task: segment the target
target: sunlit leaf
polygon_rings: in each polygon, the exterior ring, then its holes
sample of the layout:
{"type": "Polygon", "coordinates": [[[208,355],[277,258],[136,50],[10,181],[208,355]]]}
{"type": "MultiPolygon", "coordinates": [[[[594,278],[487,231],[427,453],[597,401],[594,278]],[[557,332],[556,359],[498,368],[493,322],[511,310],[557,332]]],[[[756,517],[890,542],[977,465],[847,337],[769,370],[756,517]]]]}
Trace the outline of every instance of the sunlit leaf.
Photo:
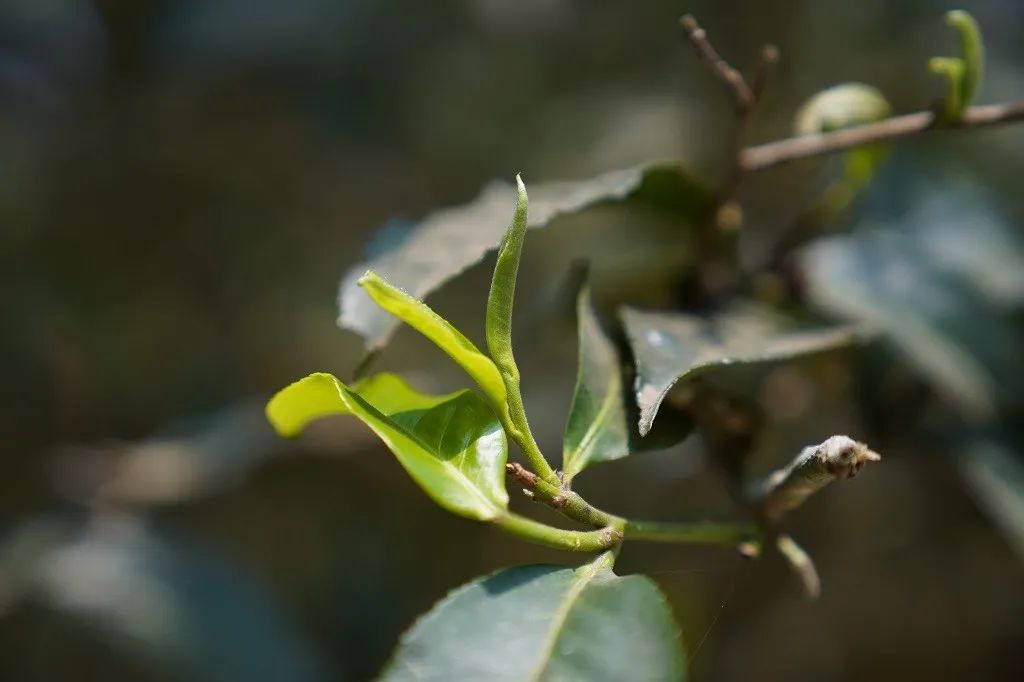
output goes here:
{"type": "Polygon", "coordinates": [[[369,271],[357,282],[378,306],[423,334],[463,368],[483,390],[495,409],[504,413],[508,411],[505,383],[495,363],[458,330],[424,303],[391,285],[375,273],[369,271]]]}
{"type": "Polygon", "coordinates": [[[381,677],[387,682],[469,680],[520,682],[524,680],[672,682],[685,679],[685,658],[680,643],[680,635],[666,600],[651,579],[640,576],[616,577],[601,559],[577,569],[552,566],[528,566],[504,570],[458,588],[420,619],[402,639],[391,663],[381,677]]]}
{"type": "Polygon", "coordinates": [[[311,421],[328,415],[350,414],[360,419],[382,439],[409,474],[434,501],[451,512],[474,519],[487,520],[499,515],[507,508],[508,498],[504,485],[507,445],[505,435],[490,407],[473,391],[462,391],[442,396],[431,396],[417,392],[395,375],[381,373],[350,388],[329,374],[316,373],[288,386],[272,398],[267,407],[268,418],[281,435],[296,435],[311,421]]]}
{"type": "MultiPolygon", "coordinates": [[[[346,274],[339,291],[340,326],[357,332],[365,338],[367,349],[383,347],[395,329],[396,322],[379,310],[357,283],[367,268],[377,271],[416,298],[424,298],[442,284],[482,259],[485,254],[498,246],[516,206],[516,190],[506,182],[496,182],[489,185],[469,204],[439,211],[422,220],[408,236],[390,250],[354,267],[346,274]]],[[[653,205],[679,214],[692,222],[700,221],[713,210],[714,196],[674,163],[660,162],[604,173],[591,179],[531,185],[529,227],[542,228],[559,216],[576,212],[600,203],[630,200],[653,205]]]]}
{"type": "Polygon", "coordinates": [[[635,387],[637,403],[640,409],[639,430],[642,436],[649,432],[663,400],[676,383],[717,367],[741,363],[747,364],[783,360],[853,344],[859,339],[858,332],[849,327],[795,331],[784,329],[775,318],[756,308],[741,308],[711,317],[674,313],[650,313],[627,308],[622,311],[622,318],[637,367],[635,387]]]}

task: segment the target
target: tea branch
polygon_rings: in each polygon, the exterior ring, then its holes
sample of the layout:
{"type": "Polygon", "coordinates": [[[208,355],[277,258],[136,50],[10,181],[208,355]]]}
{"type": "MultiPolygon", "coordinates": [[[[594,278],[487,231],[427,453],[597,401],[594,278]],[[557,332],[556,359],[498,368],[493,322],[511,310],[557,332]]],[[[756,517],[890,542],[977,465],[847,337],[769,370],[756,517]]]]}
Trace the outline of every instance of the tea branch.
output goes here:
{"type": "Polygon", "coordinates": [[[966,130],[1015,122],[1024,119],[1024,101],[972,106],[965,111],[962,118],[954,122],[943,122],[941,116],[933,111],[922,111],[889,118],[878,122],[821,134],[795,137],[745,148],[740,154],[739,165],[745,173],[760,171],[798,160],[834,153],[869,144],[906,138],[936,130],[966,130]]]}
{"type": "MultiPolygon", "coordinates": [[[[1024,119],[1024,100],[1004,103],[966,107],[960,117],[947,117],[940,111],[922,111],[889,118],[881,121],[821,134],[799,136],[737,149],[736,172],[741,175],[761,171],[797,160],[830,154],[873,143],[903,139],[934,130],[966,130],[1014,122],[1024,119]]],[[[765,45],[750,85],[739,72],[727,63],[710,42],[705,31],[691,15],[686,15],[679,21],[699,58],[725,87],[731,98],[736,112],[741,136],[751,111],[761,95],[768,66],[778,60],[778,51],[773,45],[765,45]]]]}

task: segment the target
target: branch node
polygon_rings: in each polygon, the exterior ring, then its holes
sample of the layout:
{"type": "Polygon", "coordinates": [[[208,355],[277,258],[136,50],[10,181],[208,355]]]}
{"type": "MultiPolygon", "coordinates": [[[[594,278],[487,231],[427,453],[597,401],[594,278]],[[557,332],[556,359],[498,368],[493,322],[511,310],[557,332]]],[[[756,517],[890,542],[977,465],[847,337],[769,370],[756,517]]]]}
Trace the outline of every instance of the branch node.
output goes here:
{"type": "Polygon", "coordinates": [[[530,488],[536,487],[540,478],[535,474],[526,469],[521,465],[517,463],[506,463],[506,469],[507,473],[524,485],[530,488]]]}

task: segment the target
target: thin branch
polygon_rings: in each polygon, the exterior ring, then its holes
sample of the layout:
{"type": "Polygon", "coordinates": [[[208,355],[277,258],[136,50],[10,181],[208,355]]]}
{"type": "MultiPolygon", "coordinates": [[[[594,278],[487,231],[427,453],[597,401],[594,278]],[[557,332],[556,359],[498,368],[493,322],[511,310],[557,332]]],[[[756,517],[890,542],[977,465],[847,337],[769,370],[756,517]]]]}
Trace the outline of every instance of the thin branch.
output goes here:
{"type": "Polygon", "coordinates": [[[760,171],[800,159],[825,155],[872,143],[914,136],[932,130],[955,130],[975,128],[1012,122],[1024,119],[1024,100],[1016,102],[975,106],[968,109],[961,120],[943,125],[934,111],[923,111],[890,118],[874,123],[824,134],[795,137],[746,148],[740,153],[740,166],[745,173],[760,171]]]}
{"type": "Polygon", "coordinates": [[[762,48],[759,58],[755,64],[751,81],[750,87],[754,101],[760,101],[763,94],[769,73],[772,67],[779,62],[780,54],[778,48],[772,44],[766,44],[762,48]]]}
{"type": "Polygon", "coordinates": [[[728,64],[718,53],[707,38],[706,32],[699,25],[692,15],[687,14],[680,19],[680,23],[699,56],[728,91],[738,112],[746,112],[752,107],[755,101],[754,94],[739,71],[728,64]]]}

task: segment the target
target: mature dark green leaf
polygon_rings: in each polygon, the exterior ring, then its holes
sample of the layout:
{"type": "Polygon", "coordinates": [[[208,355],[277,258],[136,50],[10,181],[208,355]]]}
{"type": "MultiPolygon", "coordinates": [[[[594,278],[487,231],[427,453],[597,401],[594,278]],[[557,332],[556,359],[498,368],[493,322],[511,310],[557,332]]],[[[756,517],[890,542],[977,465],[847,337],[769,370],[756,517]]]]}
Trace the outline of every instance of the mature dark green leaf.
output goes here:
{"type": "Polygon", "coordinates": [[[992,306],[969,279],[936,266],[916,240],[904,234],[873,229],[818,242],[804,252],[801,259],[807,276],[809,297],[815,305],[834,314],[867,323],[886,333],[911,365],[932,382],[935,388],[976,418],[992,415],[1000,394],[1019,397],[1021,386],[1021,359],[1017,350],[1023,346],[1017,330],[992,306]]]}
{"type": "Polygon", "coordinates": [[[578,297],[577,312],[579,344],[578,373],[563,444],[563,475],[569,480],[591,463],[622,458],[629,454],[630,428],[628,421],[628,410],[624,401],[623,370],[617,350],[602,328],[591,303],[589,286],[583,286],[578,297]]]}
{"type": "MultiPolygon", "coordinates": [[[[367,268],[379,272],[415,297],[422,299],[445,282],[479,261],[498,245],[516,205],[516,190],[507,183],[496,182],[485,187],[478,197],[466,205],[439,211],[422,220],[406,239],[389,250],[352,268],[344,278],[339,291],[340,325],[364,336],[368,350],[384,346],[397,324],[376,307],[357,283],[367,268]]],[[[714,201],[711,192],[694,180],[675,163],[661,162],[605,173],[590,179],[534,185],[531,189],[529,227],[542,228],[559,216],[576,212],[600,203],[632,200],[651,204],[683,215],[693,222],[702,221],[713,209],[714,201]]]]}
{"type": "Polygon", "coordinates": [[[397,319],[405,322],[428,338],[465,370],[483,390],[495,410],[505,415],[508,411],[506,385],[495,363],[458,330],[421,301],[390,285],[375,273],[368,272],[357,282],[380,308],[394,315],[397,319]]]}
{"type": "Polygon", "coordinates": [[[640,409],[639,430],[642,436],[650,431],[661,404],[671,388],[680,380],[688,379],[713,368],[740,363],[747,364],[783,360],[853,344],[861,337],[850,327],[792,331],[782,327],[777,319],[761,309],[746,307],[708,317],[676,313],[653,313],[624,308],[622,318],[637,367],[635,387],[637,403],[640,409]]]}
{"type": "Polygon", "coordinates": [[[652,580],[642,576],[616,577],[608,567],[606,555],[578,569],[550,566],[530,566],[508,569],[464,585],[435,606],[404,635],[394,657],[382,677],[385,682],[471,680],[521,682],[525,680],[670,682],[685,679],[685,656],[680,644],[680,635],[667,602],[652,580]]]}
{"type": "Polygon", "coordinates": [[[78,519],[38,518],[6,534],[0,549],[0,567],[6,598],[23,598],[39,603],[88,630],[107,644],[151,665],[154,679],[201,680],[211,682],[313,682],[329,678],[324,664],[307,638],[275,603],[271,593],[253,577],[208,547],[160,532],[136,518],[109,518],[85,525],[78,519]]]}
{"type": "Polygon", "coordinates": [[[1024,363],[1018,349],[1024,346],[1024,338],[1008,310],[1024,301],[1024,242],[992,197],[976,187],[952,180],[941,182],[920,179],[911,184],[898,184],[886,195],[875,197],[867,219],[853,233],[817,241],[799,255],[811,303],[840,317],[867,323],[887,335],[911,365],[967,414],[981,418],[991,415],[999,404],[1019,404],[1024,393],[1024,363]]]}
{"type": "Polygon", "coordinates": [[[474,519],[489,520],[501,515],[507,509],[508,499],[504,486],[507,445],[505,435],[490,407],[473,391],[462,391],[442,396],[432,396],[417,392],[394,374],[379,374],[350,388],[329,374],[315,373],[289,386],[272,398],[267,407],[268,418],[280,434],[290,436],[300,433],[310,421],[329,415],[350,414],[360,419],[380,437],[410,475],[436,503],[454,513],[474,519]]]}

